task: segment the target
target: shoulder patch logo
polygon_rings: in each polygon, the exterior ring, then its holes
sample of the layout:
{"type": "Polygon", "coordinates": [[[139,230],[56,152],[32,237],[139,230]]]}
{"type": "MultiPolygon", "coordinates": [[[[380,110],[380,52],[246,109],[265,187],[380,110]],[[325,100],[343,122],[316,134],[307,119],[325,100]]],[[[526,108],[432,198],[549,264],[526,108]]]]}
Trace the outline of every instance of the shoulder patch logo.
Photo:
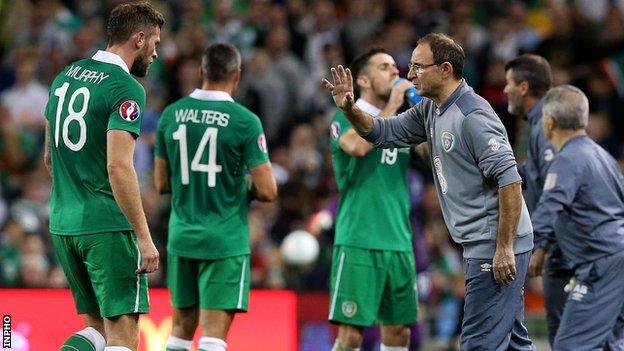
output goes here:
{"type": "Polygon", "coordinates": [[[546,178],[544,184],[543,190],[549,190],[555,187],[557,179],[557,174],[555,173],[548,173],[546,178]]]}
{"type": "Polygon", "coordinates": [[[140,110],[138,103],[132,100],[126,100],[120,105],[119,110],[120,115],[124,120],[128,122],[132,122],[136,121],[139,116],[140,110]]]}
{"type": "Polygon", "coordinates": [[[452,149],[454,145],[454,135],[451,133],[446,131],[442,133],[442,145],[445,152],[450,152],[452,149]]]}
{"type": "Polygon", "coordinates": [[[264,134],[260,134],[257,141],[259,149],[263,152],[266,153],[268,153],[268,149],[265,135],[264,134]]]}
{"type": "Polygon", "coordinates": [[[330,130],[331,136],[332,138],[337,140],[339,138],[341,129],[340,126],[341,125],[337,122],[333,122],[330,126],[330,130]]]}
{"type": "Polygon", "coordinates": [[[554,157],[554,153],[552,149],[549,148],[544,151],[544,160],[547,162],[551,162],[554,157]]]}
{"type": "Polygon", "coordinates": [[[342,313],[343,313],[345,317],[350,318],[354,317],[357,312],[357,305],[355,302],[349,301],[344,301],[341,307],[342,313]]]}
{"type": "Polygon", "coordinates": [[[488,144],[491,148],[492,151],[498,151],[502,145],[493,137],[489,139],[488,144]]]}

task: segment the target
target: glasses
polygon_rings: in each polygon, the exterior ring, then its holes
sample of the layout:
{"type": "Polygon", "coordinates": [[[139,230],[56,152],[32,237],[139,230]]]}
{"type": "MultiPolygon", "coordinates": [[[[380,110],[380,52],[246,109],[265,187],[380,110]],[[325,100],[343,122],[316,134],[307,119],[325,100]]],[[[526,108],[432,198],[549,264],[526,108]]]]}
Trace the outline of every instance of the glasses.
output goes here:
{"type": "Polygon", "coordinates": [[[411,63],[412,62],[408,63],[408,68],[411,72],[412,70],[416,73],[419,74],[423,72],[426,68],[433,66],[440,65],[437,63],[427,64],[423,64],[411,63]]]}

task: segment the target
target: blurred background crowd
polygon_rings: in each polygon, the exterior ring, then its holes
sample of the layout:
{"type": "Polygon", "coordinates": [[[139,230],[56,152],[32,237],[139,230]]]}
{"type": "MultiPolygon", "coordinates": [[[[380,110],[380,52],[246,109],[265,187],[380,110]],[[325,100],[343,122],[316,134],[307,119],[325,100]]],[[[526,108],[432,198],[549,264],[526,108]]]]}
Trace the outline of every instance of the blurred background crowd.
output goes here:
{"type": "MultiPolygon", "coordinates": [[[[152,183],[154,132],[163,107],[200,86],[198,71],[201,53],[208,43],[225,41],[235,44],[243,54],[243,76],[235,98],[262,118],[279,187],[279,200],[274,204],[253,204],[250,215],[253,288],[327,291],[333,234],[331,220],[337,209],[338,195],[331,168],[328,135],[329,122],[335,110],[331,97],[320,87],[320,79],[329,75],[328,67],[348,63],[356,55],[372,47],[382,47],[394,57],[403,77],[417,39],[430,32],[447,32],[462,45],[467,55],[464,77],[495,109],[507,128],[519,160],[525,157],[528,124],[521,118],[508,115],[504,92],[504,64],[522,52],[544,55],[552,65],[555,84],[571,83],[583,89],[590,99],[590,135],[624,165],[624,0],[315,0],[176,0],[151,2],[167,17],[158,56],[146,78],[141,80],[147,91],[147,105],[134,159],[142,187],[143,202],[153,236],[164,259],[167,236],[168,199],[157,194],[152,183]],[[284,236],[297,229],[307,230],[318,236],[322,251],[316,263],[307,267],[290,267],[283,262],[278,248],[284,236]]],[[[66,287],[65,277],[54,258],[47,228],[50,181],[42,162],[45,120],[43,113],[52,79],[68,62],[90,56],[97,50],[105,48],[105,25],[109,11],[120,1],[76,0],[0,0],[0,287],[66,287]]],[[[413,229],[423,318],[435,316],[429,324],[442,343],[454,336],[463,293],[461,254],[449,240],[439,209],[429,169],[415,161],[410,175],[413,229]]],[[[165,286],[163,269],[151,276],[152,286],[165,286]]],[[[530,281],[529,292],[540,293],[539,281],[530,281]]]]}

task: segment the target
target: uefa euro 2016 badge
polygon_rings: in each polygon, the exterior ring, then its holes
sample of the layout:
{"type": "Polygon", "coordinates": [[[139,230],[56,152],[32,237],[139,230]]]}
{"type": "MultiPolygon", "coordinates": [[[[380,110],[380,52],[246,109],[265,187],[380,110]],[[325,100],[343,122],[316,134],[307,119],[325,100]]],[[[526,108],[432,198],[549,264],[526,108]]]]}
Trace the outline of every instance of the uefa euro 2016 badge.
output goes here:
{"type": "Polygon", "coordinates": [[[258,146],[261,151],[265,153],[268,153],[268,149],[266,139],[265,134],[260,134],[258,137],[258,146]]]}
{"type": "Polygon", "coordinates": [[[140,112],[140,108],[137,102],[130,100],[126,100],[120,105],[119,110],[120,115],[125,121],[129,122],[133,122],[137,120],[139,116],[140,112]]]}
{"type": "Polygon", "coordinates": [[[448,153],[450,151],[451,151],[454,145],[454,135],[451,133],[446,131],[442,133],[442,144],[444,151],[448,153]]]}
{"type": "Polygon", "coordinates": [[[331,122],[330,129],[331,137],[336,140],[339,138],[340,134],[340,124],[337,122],[333,122],[332,124],[331,122]]]}

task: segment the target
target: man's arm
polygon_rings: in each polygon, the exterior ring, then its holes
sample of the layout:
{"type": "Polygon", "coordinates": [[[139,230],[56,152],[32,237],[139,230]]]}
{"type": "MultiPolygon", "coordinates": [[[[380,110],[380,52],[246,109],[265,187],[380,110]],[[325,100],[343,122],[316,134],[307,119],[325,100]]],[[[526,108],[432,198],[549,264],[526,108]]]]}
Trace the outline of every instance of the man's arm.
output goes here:
{"type": "Polygon", "coordinates": [[[349,69],[345,69],[341,66],[331,69],[334,84],[330,83],[327,79],[323,79],[322,83],[325,89],[331,92],[336,106],[342,110],[356,132],[371,143],[376,147],[386,148],[391,147],[408,147],[413,144],[417,144],[426,140],[426,133],[422,116],[420,111],[421,103],[396,117],[388,118],[374,119],[355,105],[353,90],[353,80],[349,69]]]}
{"type": "Polygon", "coordinates": [[[464,118],[462,127],[466,145],[471,155],[476,159],[477,165],[485,178],[495,181],[499,189],[499,225],[497,233],[496,247],[493,259],[493,274],[497,283],[509,285],[514,278],[516,273],[513,245],[522,208],[521,178],[517,170],[516,162],[503,125],[493,111],[483,109],[475,111],[464,118]]]}
{"type": "Polygon", "coordinates": [[[494,278],[497,283],[510,285],[516,274],[515,257],[513,249],[513,245],[516,234],[522,208],[522,195],[521,182],[519,181],[499,188],[499,223],[496,241],[496,248],[493,263],[493,270],[494,278]]]}
{"type": "Polygon", "coordinates": [[[49,134],[50,130],[49,127],[49,123],[46,119],[45,127],[44,156],[44,163],[46,168],[51,178],[52,176],[51,162],[50,145],[50,138],[49,134]]]}
{"type": "Polygon", "coordinates": [[[249,193],[252,198],[262,202],[272,202],[276,200],[277,196],[277,187],[275,179],[272,172],[271,162],[267,162],[254,167],[250,169],[251,180],[249,184],[249,193]]]}
{"type": "Polygon", "coordinates": [[[109,130],[107,133],[107,168],[110,182],[113,194],[122,212],[132,226],[137,236],[138,245],[141,255],[141,266],[137,269],[136,274],[149,273],[158,269],[159,261],[159,254],[152,241],[147,222],[143,209],[140,194],[138,180],[133,164],[133,157],[135,145],[135,139],[131,133],[123,130],[109,130]]]}
{"type": "Polygon", "coordinates": [[[582,172],[578,170],[578,160],[569,159],[564,156],[554,158],[551,163],[550,168],[545,180],[543,191],[532,217],[534,232],[534,244],[535,248],[534,255],[531,259],[528,272],[529,276],[540,276],[543,270],[546,250],[549,244],[556,240],[554,230],[555,224],[559,215],[565,207],[569,206],[573,201],[579,187],[579,183],[583,178],[582,172]]]}
{"type": "Polygon", "coordinates": [[[360,136],[352,129],[345,132],[339,139],[339,145],[342,150],[349,155],[355,157],[362,157],[364,156],[373,149],[372,145],[360,136]]]}
{"type": "Polygon", "coordinates": [[[154,171],[154,175],[155,185],[156,189],[159,194],[166,194],[171,193],[170,181],[170,177],[168,168],[168,164],[167,160],[158,156],[155,156],[154,171]]]}

